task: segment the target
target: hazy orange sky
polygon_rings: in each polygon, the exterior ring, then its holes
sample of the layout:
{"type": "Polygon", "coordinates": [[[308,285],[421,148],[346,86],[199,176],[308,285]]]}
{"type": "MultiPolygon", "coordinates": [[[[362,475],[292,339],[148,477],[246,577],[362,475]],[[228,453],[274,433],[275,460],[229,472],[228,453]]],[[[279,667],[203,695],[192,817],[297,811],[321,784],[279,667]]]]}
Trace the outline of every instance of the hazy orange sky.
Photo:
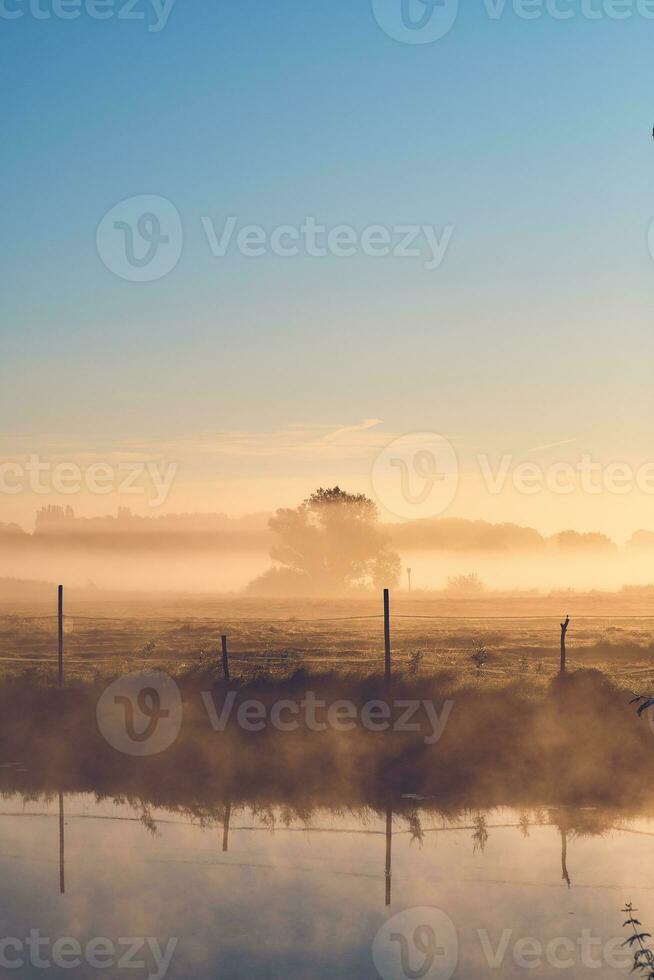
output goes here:
{"type": "MultiPolygon", "coordinates": [[[[651,526],[654,469],[643,454],[601,455],[595,442],[572,437],[538,444],[537,439],[487,454],[482,443],[474,444],[453,433],[448,435],[458,466],[458,486],[450,488],[454,498],[443,497],[437,483],[435,496],[415,509],[398,510],[395,505],[399,472],[387,466],[376,479],[375,462],[389,445],[405,456],[406,434],[392,430],[380,419],[367,419],[351,425],[295,426],[269,433],[222,432],[195,439],[113,444],[107,440],[103,449],[51,440],[38,458],[43,470],[39,478],[47,493],[33,490],[26,475],[26,492],[4,496],[2,517],[31,527],[36,508],[53,503],[70,504],[79,516],[96,516],[115,512],[118,506],[128,506],[136,513],[154,516],[167,512],[208,511],[239,515],[296,504],[317,486],[336,484],[371,495],[378,502],[384,520],[455,516],[499,522],[508,521],[531,525],[548,534],[566,528],[602,531],[621,541],[638,528],[651,526]],[[107,481],[111,492],[90,493],[84,475],[99,464],[109,466],[115,477],[107,481]],[[69,462],[80,472],[80,492],[57,492],[57,469],[69,462]],[[142,469],[144,459],[153,462],[159,474],[159,486],[142,469]],[[133,487],[120,489],[133,471],[133,487]],[[586,459],[586,475],[582,471],[582,460],[586,459]]],[[[418,495],[425,482],[413,467],[415,449],[408,450],[409,488],[418,495]]],[[[24,468],[30,456],[14,441],[4,460],[24,468]]],[[[8,484],[16,481],[13,472],[6,479],[8,484]]]]}
{"type": "MultiPolygon", "coordinates": [[[[591,458],[609,468],[623,462],[638,470],[651,455],[654,262],[647,238],[654,217],[650,34],[635,6],[628,17],[592,16],[521,18],[510,3],[493,19],[487,4],[460,5],[455,25],[434,43],[406,44],[376,18],[371,3],[303,4],[280,0],[272,5],[176,4],[166,24],[22,16],[5,23],[0,41],[6,92],[20,79],[20,97],[6,99],[6,195],[0,241],[6,283],[1,323],[0,460],[17,469],[30,454],[80,467],[156,461],[179,468],[161,509],[241,513],[296,503],[321,483],[373,493],[373,460],[390,441],[414,433],[438,433],[451,439],[460,464],[460,489],[445,514],[527,523],[547,532],[570,526],[626,538],[635,528],[653,527],[652,494],[635,486],[625,492],[516,492],[512,482],[490,495],[481,481],[477,455],[546,467],[591,458]],[[417,257],[304,249],[297,255],[215,248],[228,221],[286,237],[311,222],[378,238],[403,227],[427,228],[447,246],[438,265],[430,264],[425,234],[417,257]],[[124,278],[127,243],[155,196],[177,217],[174,261],[148,282],[124,278]],[[143,214],[128,210],[146,196],[143,214]]],[[[122,492],[60,494],[52,484],[44,494],[0,492],[0,520],[31,524],[37,507],[65,501],[82,514],[102,514],[122,505],[148,513],[145,497],[122,492]]]]}

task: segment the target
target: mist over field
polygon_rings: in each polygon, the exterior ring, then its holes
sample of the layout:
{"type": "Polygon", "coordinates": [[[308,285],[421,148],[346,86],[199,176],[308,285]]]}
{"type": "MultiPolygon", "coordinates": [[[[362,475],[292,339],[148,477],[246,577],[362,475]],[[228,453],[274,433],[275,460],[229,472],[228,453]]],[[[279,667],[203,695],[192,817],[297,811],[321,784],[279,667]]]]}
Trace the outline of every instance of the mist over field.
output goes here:
{"type": "Polygon", "coordinates": [[[0,72],[4,71],[0,461],[0,978],[137,978],[152,980],[611,980],[632,975],[654,980],[654,469],[653,418],[654,154],[654,0],[365,0],[359,3],[122,0],[0,0],[0,72]]]}
{"type": "MultiPolygon", "coordinates": [[[[0,578],[39,581],[65,581],[78,588],[147,592],[242,593],[267,595],[346,594],[369,591],[370,583],[359,584],[355,589],[313,583],[310,587],[276,580],[263,586],[258,581],[280,563],[272,558],[276,545],[269,514],[256,514],[241,518],[206,514],[170,515],[157,518],[136,517],[124,509],[115,517],[84,519],[60,508],[44,508],[30,533],[17,525],[0,525],[0,578]]],[[[446,518],[431,520],[377,525],[391,552],[398,557],[397,586],[407,590],[409,568],[413,591],[446,590],[473,597],[482,591],[525,592],[619,590],[626,586],[646,586],[654,581],[654,533],[639,531],[621,547],[603,534],[579,534],[571,530],[547,537],[531,527],[446,518]],[[474,577],[467,589],[464,579],[474,577]]],[[[352,545],[346,534],[336,546],[346,559],[352,545]]]]}

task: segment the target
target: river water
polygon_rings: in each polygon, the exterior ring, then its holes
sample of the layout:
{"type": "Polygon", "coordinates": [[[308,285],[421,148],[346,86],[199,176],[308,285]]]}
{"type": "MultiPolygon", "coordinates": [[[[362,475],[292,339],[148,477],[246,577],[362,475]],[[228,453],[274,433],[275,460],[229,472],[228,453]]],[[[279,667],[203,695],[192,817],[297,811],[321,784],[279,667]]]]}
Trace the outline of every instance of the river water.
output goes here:
{"type": "Polygon", "coordinates": [[[282,808],[228,804],[210,818],[77,794],[30,798],[7,792],[1,804],[0,880],[2,891],[0,960],[1,976],[208,978],[379,978],[383,980],[433,980],[567,976],[604,978],[628,975],[631,964],[621,908],[633,901],[645,928],[654,924],[654,820],[647,816],[627,818],[590,809],[545,808],[522,813],[508,809],[442,814],[432,801],[403,801],[399,812],[313,810],[304,814],[282,808]]]}

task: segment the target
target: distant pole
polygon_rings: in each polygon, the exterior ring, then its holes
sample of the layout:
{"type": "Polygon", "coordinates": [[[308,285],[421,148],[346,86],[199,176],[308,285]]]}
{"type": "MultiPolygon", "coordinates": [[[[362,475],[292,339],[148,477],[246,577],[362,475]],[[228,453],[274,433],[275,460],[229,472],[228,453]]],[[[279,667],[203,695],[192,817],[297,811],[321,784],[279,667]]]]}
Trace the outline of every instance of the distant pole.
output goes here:
{"type": "Polygon", "coordinates": [[[408,584],[408,590],[410,594],[412,590],[412,585],[411,580],[412,570],[411,568],[407,568],[408,584]]]}
{"type": "Polygon", "coordinates": [[[221,638],[222,650],[222,662],[225,682],[230,683],[229,663],[228,659],[227,636],[223,634],[221,638]]]}
{"type": "Polygon", "coordinates": [[[63,649],[63,585],[58,586],[58,680],[59,686],[63,686],[64,676],[63,649]]]}
{"type": "Polygon", "coordinates": [[[560,673],[565,673],[567,665],[566,638],[568,629],[570,622],[570,618],[568,615],[565,621],[561,625],[561,650],[560,673]]]}
{"type": "Polygon", "coordinates": [[[384,627],[385,649],[385,677],[386,685],[390,687],[391,679],[391,646],[390,623],[390,594],[389,589],[384,589],[384,627]]]}

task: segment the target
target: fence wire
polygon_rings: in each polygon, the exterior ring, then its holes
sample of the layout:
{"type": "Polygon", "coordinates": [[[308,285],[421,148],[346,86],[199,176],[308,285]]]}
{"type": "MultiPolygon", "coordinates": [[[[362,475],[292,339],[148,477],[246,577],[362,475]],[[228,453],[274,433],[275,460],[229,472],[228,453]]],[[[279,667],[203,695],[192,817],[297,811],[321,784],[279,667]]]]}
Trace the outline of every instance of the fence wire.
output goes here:
{"type": "MultiPolygon", "coordinates": [[[[109,616],[73,611],[65,611],[62,620],[66,666],[74,672],[104,670],[113,666],[122,670],[147,665],[185,669],[220,661],[220,635],[228,635],[230,661],[236,669],[291,670],[305,665],[327,668],[381,668],[384,663],[384,614],[273,618],[230,615],[177,617],[132,614],[109,616]]],[[[530,673],[548,677],[558,671],[559,617],[543,615],[509,616],[458,616],[400,612],[391,615],[392,665],[401,671],[411,665],[416,670],[456,669],[480,677],[498,678],[530,673]],[[481,666],[470,662],[481,648],[487,659],[481,666]]],[[[636,684],[646,681],[649,672],[654,682],[654,617],[642,616],[606,617],[588,615],[574,617],[567,662],[574,669],[598,664],[618,682],[636,684]],[[600,648],[614,622],[631,625],[635,640],[617,660],[609,643],[600,648]],[[574,626],[581,624],[579,641],[575,642],[574,626]],[[651,634],[644,623],[652,622],[651,634]]],[[[0,613],[0,661],[10,669],[56,667],[58,614],[29,615],[0,613]]]]}

